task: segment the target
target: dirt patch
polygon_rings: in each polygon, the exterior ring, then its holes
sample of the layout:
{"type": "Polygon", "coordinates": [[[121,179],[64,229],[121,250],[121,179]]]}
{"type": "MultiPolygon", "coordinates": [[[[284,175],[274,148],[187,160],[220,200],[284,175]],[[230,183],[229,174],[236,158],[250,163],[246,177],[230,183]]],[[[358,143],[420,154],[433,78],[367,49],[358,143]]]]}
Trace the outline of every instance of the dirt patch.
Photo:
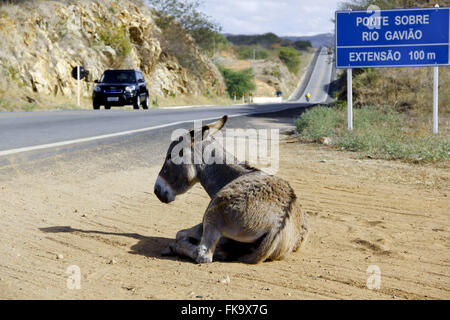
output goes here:
{"type": "Polygon", "coordinates": [[[197,265],[187,260],[160,256],[161,251],[180,229],[199,223],[209,200],[207,195],[198,185],[169,206],[159,202],[152,192],[159,167],[124,170],[102,170],[91,161],[75,167],[61,162],[53,171],[22,173],[19,166],[4,168],[12,171],[11,179],[0,181],[0,298],[45,299],[283,299],[450,299],[450,226],[448,215],[450,204],[450,173],[444,169],[411,165],[395,162],[358,159],[354,153],[336,151],[324,146],[299,143],[296,138],[284,136],[280,149],[280,169],[278,174],[292,184],[307,213],[311,229],[309,240],[305,247],[285,260],[254,265],[215,262],[207,265],[197,265]],[[370,265],[377,265],[381,272],[381,288],[370,291],[365,284],[370,275],[366,271],[370,265]],[[73,270],[72,266],[79,266],[81,289],[68,289],[68,280],[73,270]]]}

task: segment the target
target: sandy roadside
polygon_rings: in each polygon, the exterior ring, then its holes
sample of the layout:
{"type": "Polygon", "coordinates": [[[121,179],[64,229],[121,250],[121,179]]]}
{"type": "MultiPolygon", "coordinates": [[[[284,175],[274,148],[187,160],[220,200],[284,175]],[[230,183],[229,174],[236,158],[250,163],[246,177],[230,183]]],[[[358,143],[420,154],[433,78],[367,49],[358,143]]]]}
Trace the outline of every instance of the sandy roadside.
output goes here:
{"type": "Polygon", "coordinates": [[[278,174],[292,184],[308,215],[312,233],[304,249],[291,255],[287,260],[253,265],[215,262],[208,265],[197,265],[182,259],[160,256],[160,252],[175,235],[176,231],[200,222],[209,199],[199,185],[170,205],[161,204],[151,192],[159,167],[100,171],[96,164],[88,162],[74,166],[55,160],[55,169],[37,173],[21,172],[20,167],[10,167],[11,179],[0,180],[0,298],[5,299],[111,299],[423,299],[450,299],[450,174],[448,170],[387,161],[361,160],[354,153],[336,151],[327,147],[301,143],[294,137],[284,136],[280,148],[280,169],[278,174]],[[370,275],[366,271],[373,264],[381,270],[381,288],[370,291],[365,284],[370,275]],[[67,288],[68,267],[79,266],[81,289],[67,288]],[[231,282],[220,281],[228,276],[231,282]]]}

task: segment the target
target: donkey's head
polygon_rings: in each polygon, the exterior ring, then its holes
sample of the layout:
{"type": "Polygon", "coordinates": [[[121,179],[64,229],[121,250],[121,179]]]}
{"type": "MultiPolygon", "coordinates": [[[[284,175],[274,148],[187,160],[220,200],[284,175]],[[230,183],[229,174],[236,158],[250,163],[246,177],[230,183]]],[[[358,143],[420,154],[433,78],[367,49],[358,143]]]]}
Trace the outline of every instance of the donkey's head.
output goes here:
{"type": "Polygon", "coordinates": [[[182,135],[176,140],[171,143],[167,152],[163,166],[155,183],[154,192],[160,201],[167,203],[174,201],[176,196],[184,193],[190,189],[195,183],[199,181],[197,173],[198,169],[195,162],[195,154],[200,155],[200,160],[202,154],[204,145],[211,136],[223,128],[227,120],[227,116],[225,116],[213,123],[203,126],[201,132],[196,132],[192,130],[182,135]]]}

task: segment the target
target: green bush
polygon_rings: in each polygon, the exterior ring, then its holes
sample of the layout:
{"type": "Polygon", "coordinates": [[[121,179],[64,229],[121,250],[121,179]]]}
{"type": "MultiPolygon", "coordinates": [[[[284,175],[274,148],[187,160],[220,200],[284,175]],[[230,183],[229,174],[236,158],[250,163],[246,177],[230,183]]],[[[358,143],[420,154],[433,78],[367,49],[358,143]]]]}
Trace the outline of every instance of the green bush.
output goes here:
{"type": "Polygon", "coordinates": [[[279,57],[282,62],[286,65],[290,72],[297,74],[299,70],[300,62],[299,56],[299,52],[293,48],[281,47],[279,50],[279,57]]]}
{"type": "Polygon", "coordinates": [[[236,72],[229,69],[223,67],[219,67],[219,69],[222,73],[224,77],[227,88],[227,91],[230,97],[233,98],[235,92],[239,98],[242,94],[242,93],[246,94],[255,89],[254,79],[254,75],[252,69],[246,69],[236,72]]]}
{"type": "Polygon", "coordinates": [[[399,159],[416,162],[431,162],[449,159],[450,145],[450,137],[446,135],[442,136],[434,136],[430,133],[424,133],[409,127],[404,115],[395,111],[389,107],[363,107],[359,109],[354,109],[354,129],[351,133],[347,129],[347,115],[345,106],[341,104],[333,108],[321,106],[313,108],[305,112],[296,121],[297,129],[303,138],[318,142],[321,137],[330,137],[334,146],[348,150],[360,152],[364,155],[374,158],[391,159],[399,159]]]}

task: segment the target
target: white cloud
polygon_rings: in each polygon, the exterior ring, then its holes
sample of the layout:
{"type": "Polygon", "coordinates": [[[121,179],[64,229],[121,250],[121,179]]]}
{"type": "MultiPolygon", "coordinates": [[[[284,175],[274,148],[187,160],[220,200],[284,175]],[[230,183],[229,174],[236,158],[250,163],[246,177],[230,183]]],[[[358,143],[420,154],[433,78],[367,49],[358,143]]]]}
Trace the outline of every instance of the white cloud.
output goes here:
{"type": "Polygon", "coordinates": [[[318,0],[314,1],[308,0],[284,0],[280,1],[274,0],[205,0],[202,8],[203,12],[210,16],[222,26],[225,33],[242,34],[250,34],[272,32],[280,36],[289,35],[303,36],[329,32],[333,32],[334,26],[331,20],[333,17],[338,5],[343,0],[318,0]]]}

